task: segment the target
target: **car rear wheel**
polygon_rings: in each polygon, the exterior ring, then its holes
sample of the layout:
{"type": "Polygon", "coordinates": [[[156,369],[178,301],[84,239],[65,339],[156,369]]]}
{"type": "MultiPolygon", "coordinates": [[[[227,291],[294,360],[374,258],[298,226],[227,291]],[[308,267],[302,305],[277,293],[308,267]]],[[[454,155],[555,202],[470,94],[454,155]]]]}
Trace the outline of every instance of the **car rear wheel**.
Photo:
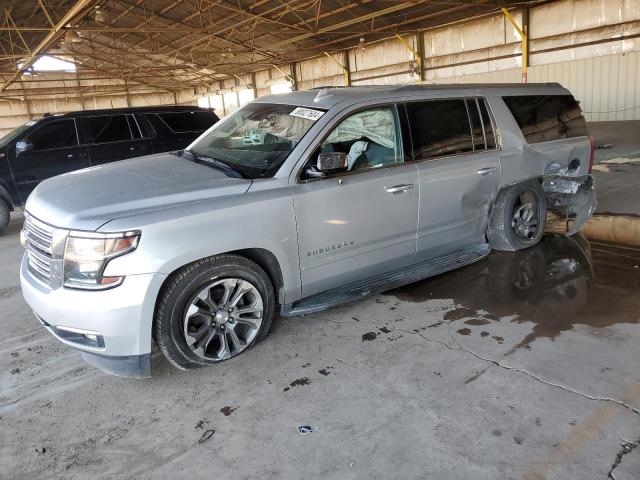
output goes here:
{"type": "Polygon", "coordinates": [[[243,257],[235,255],[220,255],[200,260],[184,267],[170,278],[161,293],[154,321],[154,339],[167,359],[182,370],[221,362],[241,354],[267,335],[273,318],[275,307],[274,289],[268,276],[257,264],[243,257]]]}
{"type": "Polygon", "coordinates": [[[10,219],[10,210],[7,204],[2,200],[0,200],[0,235],[5,231],[9,223],[10,219]]]}
{"type": "Polygon", "coordinates": [[[521,250],[536,245],[542,237],[546,221],[546,213],[547,209],[546,198],[538,182],[533,181],[525,183],[514,185],[500,191],[492,208],[487,233],[490,245],[494,250],[511,251],[521,250]]]}

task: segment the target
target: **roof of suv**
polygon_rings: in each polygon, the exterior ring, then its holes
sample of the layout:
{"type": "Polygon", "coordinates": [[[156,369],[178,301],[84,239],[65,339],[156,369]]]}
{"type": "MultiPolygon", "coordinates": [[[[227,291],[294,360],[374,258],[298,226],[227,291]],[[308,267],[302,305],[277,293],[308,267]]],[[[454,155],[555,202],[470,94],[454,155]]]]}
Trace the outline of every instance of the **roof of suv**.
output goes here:
{"type": "Polygon", "coordinates": [[[394,97],[402,98],[417,95],[423,96],[427,94],[436,97],[455,95],[506,95],[556,95],[569,94],[571,93],[558,83],[531,83],[527,84],[513,83],[495,83],[493,84],[421,84],[377,85],[350,87],[333,87],[319,88],[303,91],[297,91],[285,94],[270,95],[258,98],[257,102],[298,105],[302,106],[329,109],[342,102],[358,103],[363,101],[394,97]]]}
{"type": "Polygon", "coordinates": [[[78,111],[69,112],[62,114],[46,114],[42,117],[49,117],[53,116],[58,117],[69,117],[98,115],[113,114],[136,113],[174,112],[183,112],[198,111],[213,112],[214,110],[210,108],[204,108],[196,106],[185,106],[163,105],[157,105],[159,106],[130,107],[107,109],[102,109],[78,111]]]}

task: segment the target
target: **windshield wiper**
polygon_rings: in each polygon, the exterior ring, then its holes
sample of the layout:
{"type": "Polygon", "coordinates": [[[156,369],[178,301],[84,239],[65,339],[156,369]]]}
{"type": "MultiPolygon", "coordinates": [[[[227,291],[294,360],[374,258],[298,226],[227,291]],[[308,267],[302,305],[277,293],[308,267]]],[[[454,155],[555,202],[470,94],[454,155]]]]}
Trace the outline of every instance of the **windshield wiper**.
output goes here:
{"type": "Polygon", "coordinates": [[[189,158],[191,161],[213,167],[220,170],[224,172],[227,176],[235,178],[244,178],[244,175],[226,163],[220,160],[211,157],[205,156],[197,155],[192,152],[188,150],[183,150],[180,156],[185,158],[189,158]]]}

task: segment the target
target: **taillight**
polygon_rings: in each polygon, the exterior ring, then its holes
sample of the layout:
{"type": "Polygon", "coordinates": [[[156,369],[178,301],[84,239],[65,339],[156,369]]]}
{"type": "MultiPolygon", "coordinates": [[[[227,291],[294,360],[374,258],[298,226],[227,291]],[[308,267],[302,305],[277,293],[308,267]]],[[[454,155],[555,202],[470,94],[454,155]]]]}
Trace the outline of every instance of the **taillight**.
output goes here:
{"type": "Polygon", "coordinates": [[[589,164],[589,168],[588,170],[589,174],[593,172],[592,171],[595,155],[596,146],[596,142],[593,136],[589,136],[590,144],[591,148],[590,155],[589,164]]]}

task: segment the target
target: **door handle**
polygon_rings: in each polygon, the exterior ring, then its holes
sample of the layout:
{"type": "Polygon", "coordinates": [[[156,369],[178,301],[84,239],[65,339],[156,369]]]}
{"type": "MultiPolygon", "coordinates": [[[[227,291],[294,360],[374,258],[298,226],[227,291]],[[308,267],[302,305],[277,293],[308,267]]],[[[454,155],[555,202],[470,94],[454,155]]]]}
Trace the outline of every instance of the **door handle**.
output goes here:
{"type": "Polygon", "coordinates": [[[131,151],[135,151],[135,147],[131,146],[133,147],[129,147],[130,152],[131,151]]]}
{"type": "Polygon", "coordinates": [[[496,172],[497,171],[497,167],[487,167],[480,169],[476,172],[480,175],[488,175],[496,172]]]}
{"type": "Polygon", "coordinates": [[[71,159],[75,156],[72,154],[67,154],[67,158],[69,159],[71,159]]]}
{"type": "Polygon", "coordinates": [[[386,192],[394,194],[401,193],[413,188],[414,184],[401,184],[403,185],[398,185],[389,187],[385,187],[386,192]]]}

